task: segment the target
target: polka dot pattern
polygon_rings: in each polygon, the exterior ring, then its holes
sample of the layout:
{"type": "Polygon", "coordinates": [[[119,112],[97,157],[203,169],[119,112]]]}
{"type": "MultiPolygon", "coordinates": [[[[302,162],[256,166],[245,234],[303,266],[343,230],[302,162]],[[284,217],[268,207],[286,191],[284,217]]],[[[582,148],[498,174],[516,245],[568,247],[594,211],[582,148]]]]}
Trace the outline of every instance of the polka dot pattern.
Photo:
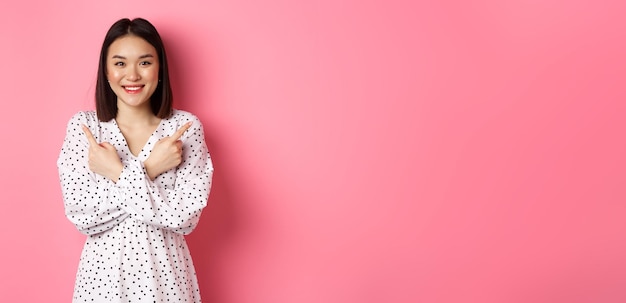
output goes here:
{"type": "Polygon", "coordinates": [[[67,126],[67,133],[57,162],[63,195],[66,217],[87,237],[80,260],[75,284],[73,302],[201,302],[195,270],[184,236],[194,229],[207,202],[211,186],[213,167],[204,139],[202,123],[193,114],[180,110],[175,110],[170,118],[162,120],[137,157],[131,153],[121,132],[115,121],[99,122],[94,111],[79,112],[71,118],[67,126]],[[143,164],[158,140],[171,135],[189,120],[193,123],[181,138],[183,145],[183,161],[178,167],[163,173],[152,180],[148,177],[143,164]],[[87,125],[98,142],[109,142],[116,148],[124,167],[117,183],[90,171],[87,163],[88,151],[88,142],[81,128],[82,123],[87,125]]]}

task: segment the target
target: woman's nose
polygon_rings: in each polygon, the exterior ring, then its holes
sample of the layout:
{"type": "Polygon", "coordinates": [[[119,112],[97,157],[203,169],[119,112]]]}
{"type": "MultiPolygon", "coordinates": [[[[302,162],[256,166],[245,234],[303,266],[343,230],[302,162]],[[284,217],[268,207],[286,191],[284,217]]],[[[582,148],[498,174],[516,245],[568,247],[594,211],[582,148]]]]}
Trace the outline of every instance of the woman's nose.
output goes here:
{"type": "Polygon", "coordinates": [[[127,79],[130,81],[136,81],[140,80],[141,77],[140,76],[136,69],[137,68],[132,67],[128,69],[127,79]]]}

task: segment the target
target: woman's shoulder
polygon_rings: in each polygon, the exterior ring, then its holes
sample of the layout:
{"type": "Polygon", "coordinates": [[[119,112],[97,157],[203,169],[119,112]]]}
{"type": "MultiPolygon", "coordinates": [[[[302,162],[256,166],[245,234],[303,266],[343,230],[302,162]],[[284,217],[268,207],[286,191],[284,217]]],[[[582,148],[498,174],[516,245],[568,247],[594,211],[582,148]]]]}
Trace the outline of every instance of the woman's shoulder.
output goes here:
{"type": "Polygon", "coordinates": [[[198,117],[190,112],[184,110],[174,109],[173,110],[172,115],[167,119],[177,121],[180,123],[185,123],[190,121],[200,123],[200,121],[198,117]]]}
{"type": "Polygon", "coordinates": [[[72,115],[68,123],[69,124],[79,123],[80,124],[86,124],[89,126],[93,125],[98,124],[99,121],[97,117],[96,111],[90,110],[92,111],[80,111],[72,115]]]}

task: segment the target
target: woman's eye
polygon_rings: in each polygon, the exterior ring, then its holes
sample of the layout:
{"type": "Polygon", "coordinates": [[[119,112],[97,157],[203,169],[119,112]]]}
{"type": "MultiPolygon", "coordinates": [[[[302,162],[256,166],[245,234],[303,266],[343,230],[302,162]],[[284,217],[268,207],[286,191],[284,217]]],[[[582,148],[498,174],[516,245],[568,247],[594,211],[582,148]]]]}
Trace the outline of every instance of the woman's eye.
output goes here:
{"type": "Polygon", "coordinates": [[[151,64],[152,63],[148,61],[144,61],[139,64],[142,65],[146,66],[151,64]]]}
{"type": "Polygon", "coordinates": [[[115,62],[114,65],[116,66],[120,66],[121,67],[125,65],[124,62],[115,62]]]}

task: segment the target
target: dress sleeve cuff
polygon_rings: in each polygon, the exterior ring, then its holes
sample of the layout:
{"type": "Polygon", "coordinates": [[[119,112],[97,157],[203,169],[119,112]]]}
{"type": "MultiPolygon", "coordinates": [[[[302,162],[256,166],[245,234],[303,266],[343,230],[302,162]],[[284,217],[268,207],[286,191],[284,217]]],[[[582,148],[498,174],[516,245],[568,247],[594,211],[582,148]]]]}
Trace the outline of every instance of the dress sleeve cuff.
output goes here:
{"type": "Polygon", "coordinates": [[[142,162],[138,160],[133,160],[129,163],[126,163],[124,166],[116,184],[119,187],[126,188],[132,186],[132,184],[137,184],[137,182],[144,182],[147,175],[145,168],[142,162]]]}
{"type": "Polygon", "coordinates": [[[122,171],[114,187],[112,193],[115,199],[120,202],[119,206],[133,217],[137,215],[136,211],[131,207],[129,207],[127,198],[133,195],[131,193],[137,189],[142,187],[141,183],[145,181],[147,174],[142,162],[137,160],[133,160],[128,163],[124,164],[122,171]]]}

